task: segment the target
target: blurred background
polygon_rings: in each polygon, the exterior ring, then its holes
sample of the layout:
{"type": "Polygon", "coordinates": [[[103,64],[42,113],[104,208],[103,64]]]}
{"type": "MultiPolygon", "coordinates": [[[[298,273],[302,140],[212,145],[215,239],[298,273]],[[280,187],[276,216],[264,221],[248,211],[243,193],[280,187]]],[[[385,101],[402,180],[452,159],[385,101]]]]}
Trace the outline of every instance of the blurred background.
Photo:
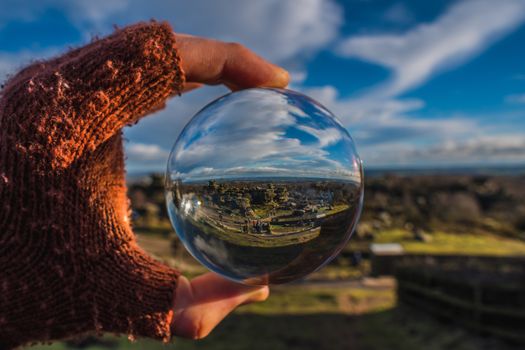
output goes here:
{"type": "MultiPolygon", "coordinates": [[[[465,0],[461,1],[311,0],[221,1],[109,0],[0,0],[0,82],[33,60],[51,57],[112,32],[115,25],[120,27],[146,19],[168,20],[178,32],[242,43],[264,57],[290,70],[292,78],[291,88],[316,98],[337,115],[353,136],[365,165],[366,197],[362,220],[350,243],[335,261],[303,282],[273,288],[273,296],[265,303],[244,307],[224,321],[208,339],[196,342],[177,339],[168,347],[186,349],[522,349],[525,345],[525,50],[525,0],[465,0]]],[[[167,219],[163,190],[163,173],[170,148],[191,116],[211,100],[228,92],[222,87],[207,87],[170,100],[167,108],[125,130],[129,187],[135,230],[141,245],[159,259],[193,276],[205,271],[181,247],[167,219]]],[[[91,337],[35,347],[40,349],[165,349],[162,344],[147,340],[131,343],[125,338],[91,337]]]]}

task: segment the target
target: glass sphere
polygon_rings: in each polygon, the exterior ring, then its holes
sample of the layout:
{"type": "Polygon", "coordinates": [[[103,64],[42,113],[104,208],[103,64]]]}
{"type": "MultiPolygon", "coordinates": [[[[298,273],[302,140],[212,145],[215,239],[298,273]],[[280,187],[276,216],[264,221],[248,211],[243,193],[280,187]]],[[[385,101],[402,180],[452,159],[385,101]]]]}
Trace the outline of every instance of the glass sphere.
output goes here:
{"type": "Polygon", "coordinates": [[[197,260],[211,270],[229,279],[251,285],[279,284],[299,279],[316,270],[334,258],[347,243],[357,223],[361,211],[363,198],[363,181],[362,164],[349,134],[337,119],[323,106],[302,94],[288,90],[257,88],[230,93],[212,102],[196,114],[183,130],[173,147],[168,162],[166,181],[166,197],[169,215],[176,232],[187,249],[197,260]]]}

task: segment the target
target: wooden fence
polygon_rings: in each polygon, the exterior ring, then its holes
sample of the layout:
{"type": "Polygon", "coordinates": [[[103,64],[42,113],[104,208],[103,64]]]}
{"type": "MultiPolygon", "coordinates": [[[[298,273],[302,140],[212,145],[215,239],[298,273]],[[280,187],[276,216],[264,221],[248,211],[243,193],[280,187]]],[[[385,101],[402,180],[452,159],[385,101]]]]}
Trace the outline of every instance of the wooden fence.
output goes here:
{"type": "Polygon", "coordinates": [[[400,257],[395,263],[394,273],[397,280],[399,302],[451,321],[481,333],[500,337],[521,344],[525,344],[525,257],[448,256],[405,255],[400,257]]]}
{"type": "Polygon", "coordinates": [[[442,254],[438,255],[416,254],[393,254],[377,255],[371,254],[371,274],[374,276],[388,275],[393,276],[398,266],[423,266],[441,270],[467,270],[472,272],[479,271],[496,274],[522,273],[525,274],[525,256],[497,256],[475,255],[460,255],[442,254]]]}

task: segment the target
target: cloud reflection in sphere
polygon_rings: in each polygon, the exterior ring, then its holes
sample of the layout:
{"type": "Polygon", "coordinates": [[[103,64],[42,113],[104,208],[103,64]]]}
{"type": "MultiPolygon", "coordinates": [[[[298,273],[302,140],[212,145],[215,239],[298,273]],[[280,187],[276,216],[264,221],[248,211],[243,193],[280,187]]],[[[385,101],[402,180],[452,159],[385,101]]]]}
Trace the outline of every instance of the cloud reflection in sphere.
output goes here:
{"type": "Polygon", "coordinates": [[[169,157],[166,179],[166,197],[170,219],[180,239],[191,254],[210,270],[235,281],[257,285],[285,283],[301,278],[316,270],[335,257],[348,241],[357,223],[361,211],[363,196],[362,166],[351,138],[346,130],[332,114],[322,106],[304,95],[289,90],[257,88],[244,90],[226,95],[209,104],[196,114],[179,136],[169,157]]]}

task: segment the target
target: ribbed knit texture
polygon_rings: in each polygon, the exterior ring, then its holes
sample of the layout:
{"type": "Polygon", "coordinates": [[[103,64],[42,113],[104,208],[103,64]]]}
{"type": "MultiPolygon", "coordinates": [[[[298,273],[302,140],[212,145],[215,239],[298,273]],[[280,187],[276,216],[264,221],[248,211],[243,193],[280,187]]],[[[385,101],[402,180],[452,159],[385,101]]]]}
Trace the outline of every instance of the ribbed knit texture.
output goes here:
{"type": "Polygon", "coordinates": [[[129,223],[129,206],[126,190],[121,130],[123,126],[137,122],[140,117],[162,107],[169,96],[181,92],[184,79],[175,45],[175,37],[169,24],[152,22],[134,25],[117,31],[112,35],[55,59],[30,65],[8,81],[0,94],[0,350],[32,342],[59,339],[91,331],[120,333],[169,340],[173,301],[178,272],[152,259],[137,245],[129,223]]]}

